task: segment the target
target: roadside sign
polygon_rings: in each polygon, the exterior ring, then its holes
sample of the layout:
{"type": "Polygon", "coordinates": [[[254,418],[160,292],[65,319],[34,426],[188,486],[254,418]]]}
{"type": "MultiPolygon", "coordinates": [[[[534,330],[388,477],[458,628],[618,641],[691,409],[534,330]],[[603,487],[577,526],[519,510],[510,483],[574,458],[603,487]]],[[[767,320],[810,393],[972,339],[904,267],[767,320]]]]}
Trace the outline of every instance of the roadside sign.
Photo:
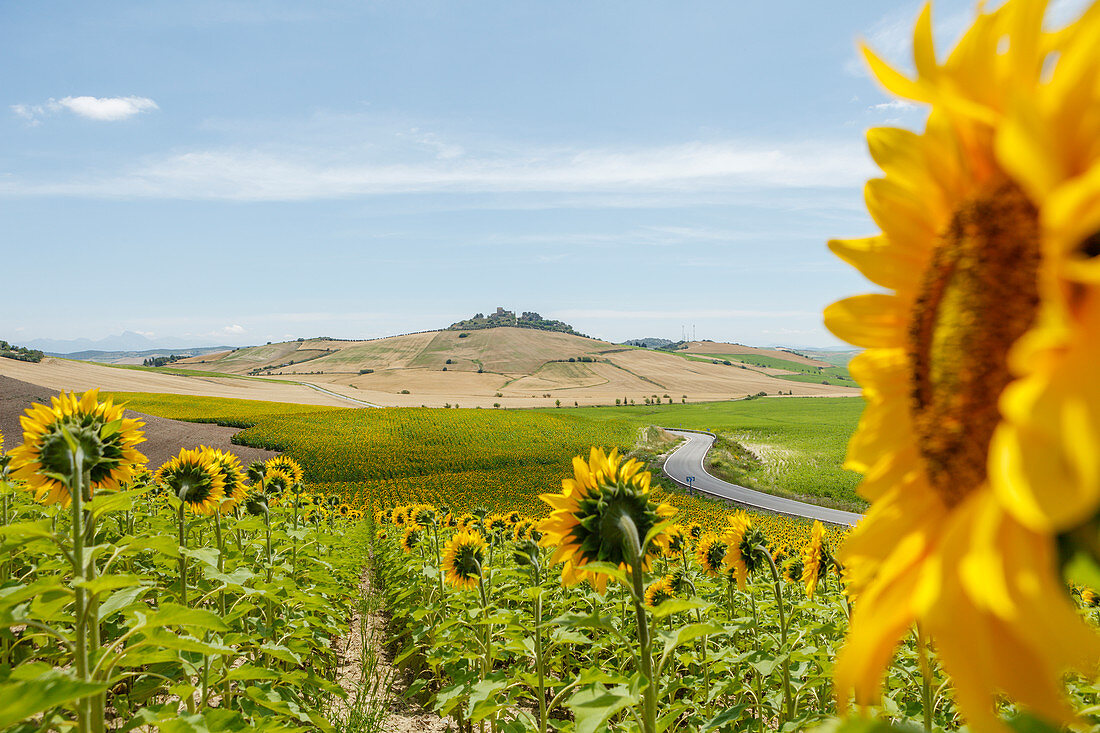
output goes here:
{"type": "Polygon", "coordinates": [[[687,476],[686,478],[686,482],[691,486],[696,479],[696,477],[694,476],[687,476]]]}

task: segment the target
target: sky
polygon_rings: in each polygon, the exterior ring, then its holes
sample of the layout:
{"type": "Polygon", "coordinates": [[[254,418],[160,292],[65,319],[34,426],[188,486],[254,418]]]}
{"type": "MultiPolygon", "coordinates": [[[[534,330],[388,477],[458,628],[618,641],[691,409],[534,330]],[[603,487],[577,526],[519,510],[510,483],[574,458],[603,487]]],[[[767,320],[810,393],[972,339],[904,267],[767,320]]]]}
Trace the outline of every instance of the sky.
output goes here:
{"type": "MultiPolygon", "coordinates": [[[[873,287],[828,252],[826,241],[876,233],[862,203],[862,185],[874,172],[863,137],[870,126],[921,127],[925,109],[893,99],[868,76],[857,49],[861,39],[904,69],[919,2],[728,2],[434,1],[281,2],[277,1],[135,2],[0,4],[0,275],[4,283],[0,338],[17,343],[37,338],[100,338],[128,330],[189,345],[240,345],[311,336],[364,338],[437,328],[498,306],[568,321],[583,333],[609,339],[695,336],[757,345],[838,346],[820,322],[823,306],[873,287]]],[[[936,2],[933,22],[943,55],[975,13],[973,2],[936,2]]],[[[1054,2],[1053,21],[1067,19],[1083,2],[1054,2]]]]}

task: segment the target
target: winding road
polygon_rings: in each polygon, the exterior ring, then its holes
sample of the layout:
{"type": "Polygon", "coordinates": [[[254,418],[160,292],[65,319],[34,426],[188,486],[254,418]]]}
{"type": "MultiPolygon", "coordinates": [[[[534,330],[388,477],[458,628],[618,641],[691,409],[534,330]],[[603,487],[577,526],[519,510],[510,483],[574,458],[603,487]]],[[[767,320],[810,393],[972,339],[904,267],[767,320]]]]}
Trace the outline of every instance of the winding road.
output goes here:
{"type": "Polygon", "coordinates": [[[346,400],[360,405],[365,407],[376,408],[381,408],[382,406],[353,398],[324,388],[312,383],[297,381],[293,383],[308,387],[331,396],[346,400]]]}
{"type": "Polygon", "coordinates": [[[746,506],[787,515],[816,519],[833,524],[850,526],[854,525],[862,518],[861,514],[820,506],[757,491],[723,481],[706,472],[703,460],[716,439],[712,434],[665,428],[668,433],[687,440],[666,458],[663,468],[665,473],[680,485],[687,487],[689,475],[695,477],[689,488],[708,494],[733,501],[746,506]]]}

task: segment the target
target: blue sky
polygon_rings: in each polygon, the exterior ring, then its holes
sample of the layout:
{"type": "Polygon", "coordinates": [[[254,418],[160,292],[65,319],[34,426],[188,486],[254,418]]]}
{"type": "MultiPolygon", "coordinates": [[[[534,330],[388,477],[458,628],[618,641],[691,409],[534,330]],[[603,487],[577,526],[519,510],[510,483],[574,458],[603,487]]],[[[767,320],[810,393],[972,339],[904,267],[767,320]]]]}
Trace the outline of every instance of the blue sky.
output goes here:
{"type": "MultiPolygon", "coordinates": [[[[859,38],[903,64],[917,2],[426,2],[143,2],[0,4],[0,232],[5,290],[0,339],[100,337],[128,329],[189,344],[242,344],[302,336],[370,337],[433,328],[499,305],[568,320],[580,331],[613,340],[647,336],[679,337],[685,324],[701,337],[755,344],[838,345],[821,325],[820,309],[839,297],[868,290],[861,278],[827,253],[827,238],[870,235],[874,229],[862,206],[861,184],[874,170],[864,150],[863,131],[874,125],[920,126],[923,110],[891,101],[864,72],[855,48],[859,38]]],[[[970,2],[942,2],[933,10],[941,49],[956,38],[974,10],[970,2]]],[[[1054,12],[1064,17],[1083,3],[1060,2],[1054,12]]]]}

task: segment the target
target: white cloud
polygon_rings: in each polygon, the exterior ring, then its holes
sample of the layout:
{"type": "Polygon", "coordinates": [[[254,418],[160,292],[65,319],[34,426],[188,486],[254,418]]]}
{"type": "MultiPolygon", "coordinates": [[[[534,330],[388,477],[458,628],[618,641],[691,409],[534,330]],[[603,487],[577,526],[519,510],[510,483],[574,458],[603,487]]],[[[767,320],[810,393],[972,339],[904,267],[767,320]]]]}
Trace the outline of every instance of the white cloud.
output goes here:
{"type": "Polygon", "coordinates": [[[638,194],[798,188],[841,188],[858,186],[873,170],[861,143],[855,140],[840,142],[768,142],[732,140],[719,142],[694,142],[644,148],[600,149],[553,148],[535,149],[501,149],[403,162],[353,146],[330,149],[254,150],[236,149],[202,150],[155,158],[135,168],[100,177],[52,182],[9,181],[0,185],[0,195],[64,195],[121,198],[205,199],[251,201],[282,201],[332,199],[407,193],[611,193],[638,194]]]}
{"type": "Polygon", "coordinates": [[[226,326],[222,329],[222,333],[229,335],[242,335],[246,333],[246,329],[240,325],[235,324],[233,325],[226,326]]]}
{"type": "Polygon", "coordinates": [[[909,111],[918,109],[918,105],[908,101],[899,99],[872,105],[867,109],[874,111],[889,112],[909,111]]]}
{"type": "Polygon", "coordinates": [[[142,112],[160,109],[154,100],[144,97],[131,96],[125,97],[116,97],[68,96],[59,100],[51,98],[44,104],[15,104],[10,107],[13,113],[33,126],[39,125],[44,117],[63,111],[68,111],[85,118],[100,121],[115,121],[127,119],[142,112]]]}
{"type": "Polygon", "coordinates": [[[129,118],[142,112],[159,109],[158,105],[150,98],[133,96],[125,97],[106,97],[100,98],[87,96],[66,97],[56,102],[62,107],[67,109],[80,116],[90,119],[102,121],[115,121],[129,118]]]}

